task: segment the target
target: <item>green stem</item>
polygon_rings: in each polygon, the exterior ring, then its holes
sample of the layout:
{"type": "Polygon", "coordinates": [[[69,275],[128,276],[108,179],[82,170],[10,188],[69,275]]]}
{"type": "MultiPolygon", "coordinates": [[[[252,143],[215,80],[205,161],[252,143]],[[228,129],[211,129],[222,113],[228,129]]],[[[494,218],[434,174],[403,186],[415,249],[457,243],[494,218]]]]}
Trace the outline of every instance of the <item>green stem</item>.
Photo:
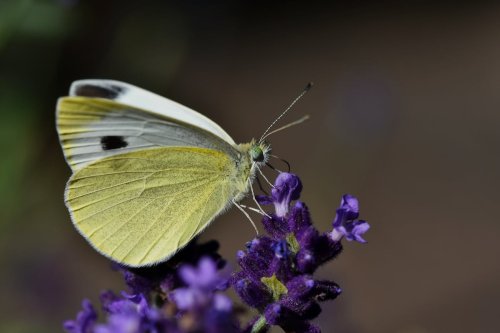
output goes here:
{"type": "Polygon", "coordinates": [[[267,323],[265,318],[262,314],[257,321],[254,324],[252,328],[251,333],[256,333],[263,332],[265,329],[267,325],[267,323]]]}

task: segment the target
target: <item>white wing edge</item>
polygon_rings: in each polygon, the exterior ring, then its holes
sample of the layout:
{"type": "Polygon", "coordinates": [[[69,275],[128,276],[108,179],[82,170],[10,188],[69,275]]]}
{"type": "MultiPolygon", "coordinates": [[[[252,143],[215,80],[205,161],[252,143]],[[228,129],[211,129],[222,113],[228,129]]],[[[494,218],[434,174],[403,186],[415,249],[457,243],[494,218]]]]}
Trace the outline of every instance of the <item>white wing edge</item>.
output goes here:
{"type": "Polygon", "coordinates": [[[142,109],[181,121],[206,130],[212,133],[232,145],[235,145],[234,140],[217,124],[205,116],[183,105],[154,93],[130,84],[121,81],[102,79],[87,79],[75,81],[71,84],[69,96],[78,96],[77,92],[79,87],[86,85],[90,85],[104,88],[113,87],[118,87],[120,91],[112,99],[120,103],[129,105],[137,108],[142,109]]]}

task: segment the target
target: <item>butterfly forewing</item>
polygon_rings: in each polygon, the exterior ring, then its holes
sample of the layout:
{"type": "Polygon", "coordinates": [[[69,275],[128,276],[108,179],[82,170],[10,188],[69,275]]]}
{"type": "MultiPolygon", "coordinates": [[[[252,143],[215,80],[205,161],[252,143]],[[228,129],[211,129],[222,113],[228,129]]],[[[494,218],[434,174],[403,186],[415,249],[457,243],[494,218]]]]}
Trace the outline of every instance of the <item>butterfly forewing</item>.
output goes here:
{"type": "Polygon", "coordinates": [[[238,194],[242,185],[230,181],[238,177],[234,162],[227,154],[211,149],[187,147],[162,147],[130,152],[101,159],[75,172],[68,183],[66,191],[66,203],[71,213],[73,222],[82,235],[100,252],[114,260],[132,266],[143,266],[166,260],[204,229],[230,203],[232,198],[238,194]]]}
{"type": "Polygon", "coordinates": [[[70,89],[70,96],[96,97],[112,100],[118,103],[125,104],[140,109],[147,110],[160,116],[176,119],[183,122],[197,127],[207,131],[217,136],[232,145],[235,144],[234,140],[217,124],[205,116],[185,106],[166,98],[146,90],[130,84],[114,80],[94,79],[86,79],[73,82],[70,89]]]}
{"type": "Polygon", "coordinates": [[[84,97],[66,97],[60,99],[58,104],[57,125],[60,139],[66,159],[74,171],[92,162],[102,158],[118,154],[156,147],[173,146],[200,147],[220,150],[236,159],[237,152],[233,145],[210,132],[203,129],[157,113],[139,109],[129,105],[119,103],[108,99],[84,97]]]}

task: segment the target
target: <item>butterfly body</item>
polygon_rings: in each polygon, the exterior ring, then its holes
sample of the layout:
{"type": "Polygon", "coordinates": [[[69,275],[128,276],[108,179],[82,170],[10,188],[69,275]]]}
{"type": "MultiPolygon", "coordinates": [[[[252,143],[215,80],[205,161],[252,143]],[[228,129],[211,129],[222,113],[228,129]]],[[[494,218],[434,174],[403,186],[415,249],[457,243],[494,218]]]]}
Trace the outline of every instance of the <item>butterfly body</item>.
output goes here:
{"type": "Polygon", "coordinates": [[[148,266],[168,259],[210,224],[215,218],[248,193],[258,167],[265,163],[270,149],[267,144],[253,141],[245,144],[237,144],[216,124],[205,117],[176,103],[136,87],[121,82],[104,80],[83,80],[73,84],[69,96],[59,99],[57,110],[57,129],[66,160],[74,172],[66,185],[65,200],[75,227],[94,248],[113,260],[132,267],[148,266]]]}

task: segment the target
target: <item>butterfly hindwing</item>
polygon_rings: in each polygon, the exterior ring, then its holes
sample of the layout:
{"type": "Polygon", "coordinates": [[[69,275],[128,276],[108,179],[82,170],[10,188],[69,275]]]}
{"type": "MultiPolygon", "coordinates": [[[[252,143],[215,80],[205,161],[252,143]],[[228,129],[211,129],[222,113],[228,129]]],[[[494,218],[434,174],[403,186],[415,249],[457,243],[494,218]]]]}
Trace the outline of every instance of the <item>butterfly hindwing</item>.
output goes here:
{"type": "Polygon", "coordinates": [[[225,154],[219,151],[205,148],[181,147],[166,147],[141,150],[107,157],[85,166],[74,173],[66,187],[66,203],[71,213],[73,222],[78,230],[97,250],[113,260],[135,267],[150,265],[167,259],[186,244],[224,210],[239,190],[229,180],[237,176],[234,162],[225,154]]]}

